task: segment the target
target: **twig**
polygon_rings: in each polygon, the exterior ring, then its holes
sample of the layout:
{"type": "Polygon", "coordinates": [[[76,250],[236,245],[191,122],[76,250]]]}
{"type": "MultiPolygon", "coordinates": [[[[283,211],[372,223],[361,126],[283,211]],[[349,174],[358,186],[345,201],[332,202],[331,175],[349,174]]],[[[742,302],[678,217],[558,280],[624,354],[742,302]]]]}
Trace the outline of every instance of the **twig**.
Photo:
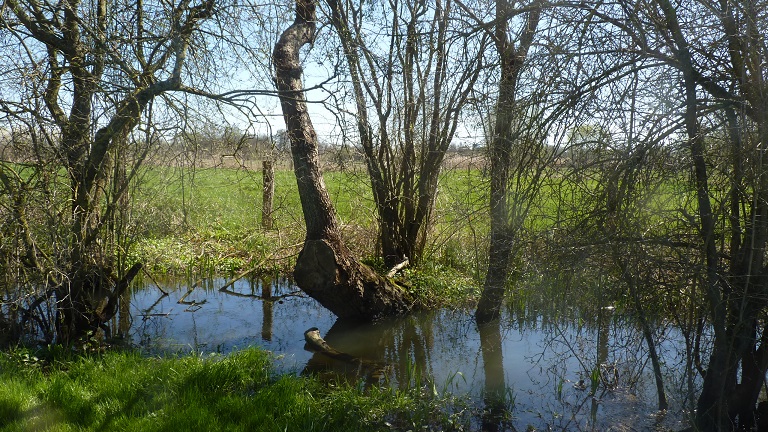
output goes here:
{"type": "Polygon", "coordinates": [[[199,302],[195,300],[191,301],[185,301],[185,298],[194,291],[195,287],[196,288],[198,284],[197,281],[178,301],[177,303],[182,304],[195,306],[204,304],[208,301],[205,299],[199,302]]]}
{"type": "Polygon", "coordinates": [[[168,295],[168,292],[163,289],[151,275],[146,269],[145,267],[141,267],[146,276],[154,283],[158,290],[160,290],[163,295],[166,296],[168,295]]]}
{"type": "Polygon", "coordinates": [[[170,316],[170,312],[165,312],[167,313],[153,313],[141,314],[140,316],[144,319],[146,320],[147,318],[154,317],[166,317],[170,316]]]}
{"type": "Polygon", "coordinates": [[[257,270],[267,259],[265,259],[258,263],[256,266],[241,273],[236,276],[219,289],[219,291],[224,291],[238,281],[249,274],[257,270]]]}
{"type": "Polygon", "coordinates": [[[256,294],[247,294],[239,293],[231,290],[219,289],[222,293],[238,297],[249,298],[253,298],[268,302],[273,302],[278,301],[285,298],[292,297],[304,297],[303,292],[300,290],[280,295],[274,296],[264,296],[256,294]]]}
{"type": "Polygon", "coordinates": [[[168,294],[164,294],[158,298],[151,306],[144,311],[144,315],[147,315],[153,309],[161,302],[163,298],[164,298],[169,295],[168,294]]]}

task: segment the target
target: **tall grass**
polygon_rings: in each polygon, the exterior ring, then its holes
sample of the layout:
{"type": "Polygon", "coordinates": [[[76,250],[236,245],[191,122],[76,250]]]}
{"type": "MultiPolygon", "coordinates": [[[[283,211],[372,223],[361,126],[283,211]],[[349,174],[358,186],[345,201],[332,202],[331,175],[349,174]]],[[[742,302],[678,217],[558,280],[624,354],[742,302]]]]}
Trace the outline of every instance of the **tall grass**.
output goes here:
{"type": "Polygon", "coordinates": [[[418,389],[400,390],[373,388],[368,390],[341,383],[332,388],[310,378],[273,375],[270,354],[256,349],[246,349],[229,356],[164,358],[144,358],[133,352],[110,352],[94,357],[73,357],[60,353],[51,360],[41,360],[21,351],[0,354],[0,431],[32,430],[69,431],[123,430],[152,431],[203,430],[208,431],[384,431],[413,429],[426,430],[458,430],[470,422],[467,415],[446,413],[447,399],[425,398],[418,389]]]}

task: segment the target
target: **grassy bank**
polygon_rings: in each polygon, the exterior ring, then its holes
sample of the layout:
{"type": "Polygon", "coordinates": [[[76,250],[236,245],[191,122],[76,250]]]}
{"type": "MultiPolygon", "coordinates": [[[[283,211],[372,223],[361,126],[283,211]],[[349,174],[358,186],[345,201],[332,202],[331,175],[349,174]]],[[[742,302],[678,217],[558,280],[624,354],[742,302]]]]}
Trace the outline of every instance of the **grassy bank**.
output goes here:
{"type": "Polygon", "coordinates": [[[47,359],[40,359],[26,351],[0,352],[0,431],[34,430],[65,431],[127,430],[150,431],[204,430],[251,431],[351,431],[432,430],[464,430],[470,420],[462,405],[419,388],[400,390],[373,388],[366,390],[345,384],[330,386],[309,378],[273,375],[270,354],[256,349],[247,349],[229,356],[165,358],[144,358],[132,352],[112,352],[92,357],[76,357],[60,353],[47,359]]]}
{"type": "MultiPolygon", "coordinates": [[[[329,385],[313,378],[275,375],[270,355],[256,349],[248,349],[226,356],[147,358],[132,352],[115,351],[78,357],[63,351],[43,354],[17,350],[0,353],[0,431],[33,430],[240,430],[288,431],[467,430],[477,413],[459,401],[417,385],[413,389],[366,388],[345,383],[329,385]]],[[[131,195],[133,201],[126,233],[130,239],[126,260],[143,263],[152,275],[203,277],[236,273],[257,265],[288,273],[304,236],[304,226],[294,174],[290,171],[277,171],[273,230],[263,230],[260,224],[262,191],[261,172],[242,169],[213,168],[192,170],[152,166],[144,169],[131,195]]],[[[435,230],[427,247],[427,260],[419,269],[409,268],[402,272],[413,292],[435,306],[474,304],[480,290],[473,272],[480,267],[485,229],[482,193],[476,187],[481,175],[473,171],[457,171],[443,181],[434,212],[435,230]]],[[[324,178],[343,225],[345,242],[362,258],[371,257],[375,249],[375,214],[365,173],[329,172],[324,178]]]]}

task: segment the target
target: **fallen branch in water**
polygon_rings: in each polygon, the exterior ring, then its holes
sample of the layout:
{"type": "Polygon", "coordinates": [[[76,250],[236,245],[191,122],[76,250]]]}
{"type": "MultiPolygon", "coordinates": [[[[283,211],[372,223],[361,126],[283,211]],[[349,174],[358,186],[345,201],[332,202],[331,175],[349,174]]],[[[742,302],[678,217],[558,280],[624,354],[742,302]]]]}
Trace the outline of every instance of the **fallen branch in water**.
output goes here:
{"type": "Polygon", "coordinates": [[[226,294],[238,297],[259,299],[260,300],[270,302],[278,301],[290,297],[307,297],[303,292],[299,290],[291,292],[284,294],[273,296],[266,296],[255,294],[248,294],[240,293],[230,290],[221,288],[219,291],[226,294]]]}
{"type": "Polygon", "coordinates": [[[165,312],[167,313],[150,313],[140,314],[139,316],[144,320],[145,320],[151,317],[168,317],[170,316],[170,312],[165,312]]]}
{"type": "Polygon", "coordinates": [[[197,306],[204,304],[208,301],[205,299],[199,302],[195,300],[189,301],[185,300],[188,295],[191,294],[198,285],[198,283],[195,283],[177,302],[177,303],[186,305],[197,306]]]}
{"type": "Polygon", "coordinates": [[[142,270],[146,276],[150,279],[150,281],[154,283],[156,287],[164,296],[168,296],[168,292],[161,287],[159,283],[157,283],[150,273],[147,271],[145,267],[142,267],[142,270]]]}

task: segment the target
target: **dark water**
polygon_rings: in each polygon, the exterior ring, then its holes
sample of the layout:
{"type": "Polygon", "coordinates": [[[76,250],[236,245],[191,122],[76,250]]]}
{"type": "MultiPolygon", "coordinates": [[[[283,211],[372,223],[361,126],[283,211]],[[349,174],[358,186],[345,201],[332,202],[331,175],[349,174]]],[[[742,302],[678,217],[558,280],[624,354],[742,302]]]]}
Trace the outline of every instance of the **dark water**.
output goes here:
{"type": "Polygon", "coordinates": [[[421,385],[431,392],[465,395],[475,406],[499,407],[488,401],[501,399],[513,417],[505,426],[520,431],[532,426],[540,430],[675,430],[683,429],[684,407],[681,343],[672,328],[658,332],[671,409],[665,413],[656,412],[656,395],[647,350],[639,330],[630,320],[617,315],[611,308],[602,308],[587,318],[573,311],[550,311],[523,307],[520,311],[507,311],[500,324],[479,329],[467,311],[435,311],[369,324],[343,323],[283,279],[268,282],[240,280],[225,292],[218,291],[227,282],[223,279],[210,279],[190,290],[185,282],[161,287],[169,293],[166,297],[152,284],[131,293],[130,310],[123,310],[116,323],[135,345],[150,353],[224,353],[250,346],[259,346],[278,355],[277,366],[282,373],[318,373],[397,386],[421,385]],[[305,350],[304,331],[316,326],[325,340],[336,349],[362,359],[362,363],[345,363],[305,350]]]}

